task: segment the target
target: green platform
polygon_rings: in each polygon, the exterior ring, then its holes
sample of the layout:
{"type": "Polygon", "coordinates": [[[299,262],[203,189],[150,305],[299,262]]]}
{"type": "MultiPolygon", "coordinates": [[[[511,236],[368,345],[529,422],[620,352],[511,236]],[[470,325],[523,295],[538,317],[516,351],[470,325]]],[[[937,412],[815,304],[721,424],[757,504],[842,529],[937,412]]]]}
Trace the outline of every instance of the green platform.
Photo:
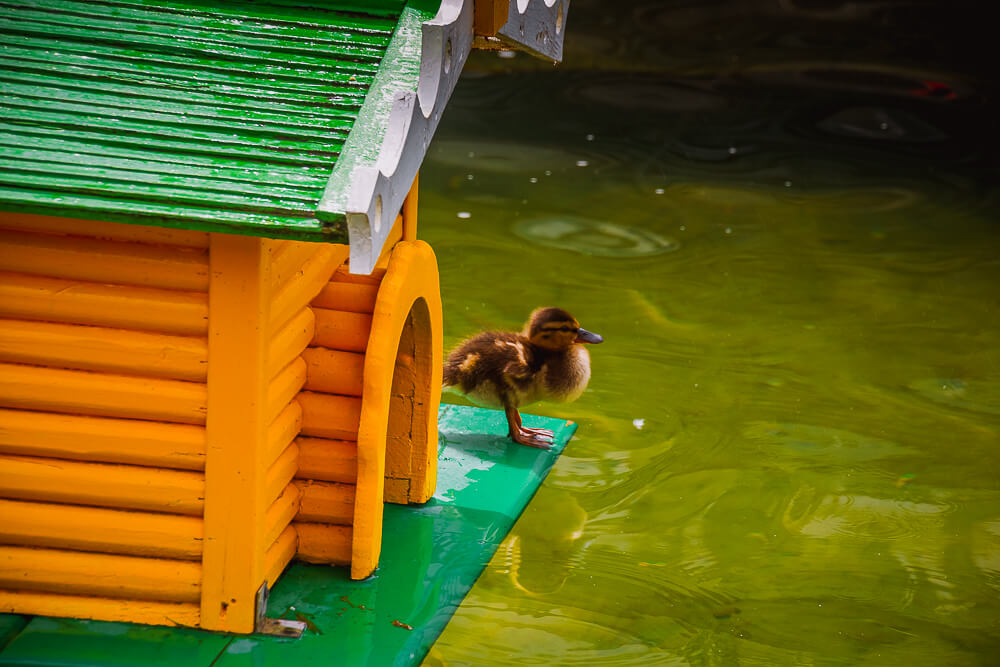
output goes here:
{"type": "Polygon", "coordinates": [[[517,445],[505,438],[507,426],[502,412],[445,404],[439,414],[440,443],[437,494],[424,506],[386,505],[380,568],[373,577],[357,583],[349,580],[344,569],[295,564],[286,573],[272,592],[268,615],[306,621],[309,629],[298,640],[224,635],[194,630],[35,617],[0,616],[0,665],[81,666],[85,665],[214,667],[306,665],[413,665],[421,661],[531,498],[577,427],[572,422],[524,415],[525,425],[553,429],[556,444],[551,452],[517,445]]]}

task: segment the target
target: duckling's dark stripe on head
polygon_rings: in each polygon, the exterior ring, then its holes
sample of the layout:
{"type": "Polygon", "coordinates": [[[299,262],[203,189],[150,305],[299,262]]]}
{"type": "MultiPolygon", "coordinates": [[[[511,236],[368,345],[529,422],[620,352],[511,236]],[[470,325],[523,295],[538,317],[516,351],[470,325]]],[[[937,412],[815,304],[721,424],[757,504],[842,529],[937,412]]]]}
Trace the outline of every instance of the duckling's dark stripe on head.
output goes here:
{"type": "Polygon", "coordinates": [[[547,332],[557,331],[566,332],[577,332],[579,328],[577,327],[567,325],[557,326],[546,326],[541,327],[540,331],[547,332]]]}

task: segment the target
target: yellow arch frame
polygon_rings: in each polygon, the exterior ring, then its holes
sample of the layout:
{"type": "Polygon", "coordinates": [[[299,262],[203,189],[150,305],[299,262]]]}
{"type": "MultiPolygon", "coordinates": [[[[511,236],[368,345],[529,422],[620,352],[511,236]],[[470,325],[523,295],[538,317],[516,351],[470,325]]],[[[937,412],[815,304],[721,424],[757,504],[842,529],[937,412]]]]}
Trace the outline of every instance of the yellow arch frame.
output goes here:
{"type": "Polygon", "coordinates": [[[357,445],[357,494],[355,500],[351,568],[351,578],[359,579],[370,575],[377,566],[380,553],[387,456],[405,456],[410,460],[409,490],[406,498],[388,497],[391,502],[425,502],[433,494],[436,480],[437,432],[437,406],[440,400],[442,373],[442,315],[437,262],[431,247],[423,241],[402,241],[395,246],[376,299],[371,331],[365,355],[361,417],[357,445]],[[413,365],[414,414],[408,452],[388,451],[392,431],[406,426],[393,423],[392,398],[393,381],[399,366],[413,365]],[[409,326],[416,354],[400,354],[400,343],[409,326]]]}

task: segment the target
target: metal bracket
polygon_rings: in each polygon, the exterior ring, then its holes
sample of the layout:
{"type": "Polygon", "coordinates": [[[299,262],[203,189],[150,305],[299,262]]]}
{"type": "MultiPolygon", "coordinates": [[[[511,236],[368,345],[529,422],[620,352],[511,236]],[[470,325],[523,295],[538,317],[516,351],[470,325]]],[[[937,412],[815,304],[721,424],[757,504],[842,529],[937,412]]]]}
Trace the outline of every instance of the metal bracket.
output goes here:
{"type": "Polygon", "coordinates": [[[281,619],[266,618],[266,613],[269,596],[269,589],[266,580],[257,591],[255,599],[255,618],[254,633],[280,637],[295,638],[300,638],[306,627],[306,622],[281,619]]]}

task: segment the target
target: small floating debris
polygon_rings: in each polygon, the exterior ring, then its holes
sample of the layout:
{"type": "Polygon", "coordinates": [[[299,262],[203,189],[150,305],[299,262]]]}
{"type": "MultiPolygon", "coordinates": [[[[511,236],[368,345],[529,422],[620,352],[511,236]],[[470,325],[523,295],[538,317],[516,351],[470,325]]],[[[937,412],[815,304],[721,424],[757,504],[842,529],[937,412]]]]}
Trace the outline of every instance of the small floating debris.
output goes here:
{"type": "Polygon", "coordinates": [[[903,473],[896,481],[896,487],[901,488],[909,484],[914,481],[915,477],[914,473],[903,473]]]}
{"type": "Polygon", "coordinates": [[[832,134],[856,138],[920,143],[945,141],[949,137],[929,122],[905,110],[885,107],[850,107],[839,111],[819,122],[817,127],[832,134]]]}
{"type": "Polygon", "coordinates": [[[637,430],[641,430],[644,426],[645,420],[641,418],[637,418],[632,420],[632,424],[637,430]]]}
{"type": "Polygon", "coordinates": [[[436,148],[429,156],[435,162],[453,167],[462,174],[474,173],[481,177],[483,173],[498,173],[519,174],[529,171],[559,170],[576,161],[580,156],[580,151],[565,150],[558,148],[526,143],[493,141],[488,140],[476,141],[442,139],[435,142],[436,148]]]}
{"type": "Polygon", "coordinates": [[[587,160],[582,159],[576,161],[576,166],[579,167],[586,167],[590,164],[587,160]]]}
{"type": "Polygon", "coordinates": [[[409,631],[413,631],[413,626],[402,622],[398,620],[393,620],[391,624],[395,627],[401,628],[409,631]]]}
{"type": "Polygon", "coordinates": [[[461,211],[457,213],[457,217],[461,219],[467,219],[471,218],[471,213],[466,211],[461,211]]]}

